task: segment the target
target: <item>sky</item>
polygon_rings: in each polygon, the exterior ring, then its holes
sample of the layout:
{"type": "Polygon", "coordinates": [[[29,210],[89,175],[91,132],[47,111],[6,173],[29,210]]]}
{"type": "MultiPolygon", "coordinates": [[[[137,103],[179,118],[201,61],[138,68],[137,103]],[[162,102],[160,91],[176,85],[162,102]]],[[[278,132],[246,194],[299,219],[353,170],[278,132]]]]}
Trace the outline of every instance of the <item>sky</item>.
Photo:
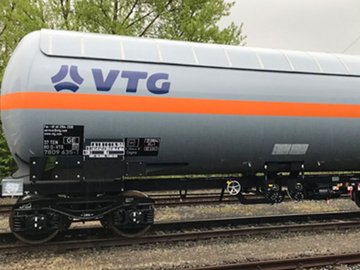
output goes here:
{"type": "Polygon", "coordinates": [[[244,23],[244,32],[248,37],[246,41],[248,46],[255,47],[309,51],[315,51],[335,53],[360,54],[360,0],[235,0],[236,4],[231,11],[231,16],[223,18],[219,25],[224,26],[232,22],[238,25],[242,22],[244,23]]]}

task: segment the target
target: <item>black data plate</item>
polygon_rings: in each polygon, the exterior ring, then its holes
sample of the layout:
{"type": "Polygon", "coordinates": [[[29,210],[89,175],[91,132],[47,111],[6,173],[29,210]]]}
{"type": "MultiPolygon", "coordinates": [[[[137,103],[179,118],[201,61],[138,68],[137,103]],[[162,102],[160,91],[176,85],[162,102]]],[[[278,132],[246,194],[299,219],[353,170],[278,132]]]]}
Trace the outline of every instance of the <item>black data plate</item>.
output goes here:
{"type": "Polygon", "coordinates": [[[69,155],[81,155],[83,150],[84,127],[76,125],[60,125],[46,124],[43,129],[44,141],[43,140],[44,154],[46,156],[69,155]]]}
{"type": "Polygon", "coordinates": [[[157,156],[159,151],[160,145],[160,138],[126,138],[125,141],[126,152],[125,155],[128,156],[157,156]]]}

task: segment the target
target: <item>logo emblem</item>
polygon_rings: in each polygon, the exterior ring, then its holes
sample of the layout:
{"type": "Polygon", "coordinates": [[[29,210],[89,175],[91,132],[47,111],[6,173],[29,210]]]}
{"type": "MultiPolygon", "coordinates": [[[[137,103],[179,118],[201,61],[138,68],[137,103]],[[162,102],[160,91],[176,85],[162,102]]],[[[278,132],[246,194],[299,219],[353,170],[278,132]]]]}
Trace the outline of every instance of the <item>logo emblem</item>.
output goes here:
{"type": "Polygon", "coordinates": [[[62,65],[60,69],[57,74],[54,75],[51,79],[52,82],[56,91],[71,90],[69,91],[76,92],[79,88],[79,86],[83,83],[84,79],[79,75],[78,70],[78,66],[72,65],[70,66],[70,70],[68,65],[62,65]],[[69,74],[72,81],[73,82],[67,81],[63,81],[68,74],[69,74]]]}

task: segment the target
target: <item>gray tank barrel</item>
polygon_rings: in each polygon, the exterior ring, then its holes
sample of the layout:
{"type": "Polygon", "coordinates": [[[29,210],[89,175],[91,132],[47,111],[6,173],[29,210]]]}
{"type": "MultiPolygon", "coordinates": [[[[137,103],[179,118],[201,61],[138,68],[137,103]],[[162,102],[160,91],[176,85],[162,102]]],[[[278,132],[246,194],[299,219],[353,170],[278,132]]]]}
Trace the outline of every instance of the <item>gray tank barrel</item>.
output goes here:
{"type": "Polygon", "coordinates": [[[114,141],[123,140],[123,145],[112,149],[123,154],[127,160],[147,163],[147,174],[169,174],[253,172],[264,171],[264,164],[275,162],[302,162],[308,171],[357,170],[360,162],[360,145],[357,138],[360,133],[360,58],[356,56],[286,51],[174,41],[47,30],[41,30],[30,34],[23,38],[10,60],[3,79],[1,101],[1,117],[7,142],[19,166],[19,174],[26,174],[29,170],[29,162],[32,157],[47,155],[92,155],[96,149],[103,154],[105,147],[86,145],[86,139],[114,141]]]}

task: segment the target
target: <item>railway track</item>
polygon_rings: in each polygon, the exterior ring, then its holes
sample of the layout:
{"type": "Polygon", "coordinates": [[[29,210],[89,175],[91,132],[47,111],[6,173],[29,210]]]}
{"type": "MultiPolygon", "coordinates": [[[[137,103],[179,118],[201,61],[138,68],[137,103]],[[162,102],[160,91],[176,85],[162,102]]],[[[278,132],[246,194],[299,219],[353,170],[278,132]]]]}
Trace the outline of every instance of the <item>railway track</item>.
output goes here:
{"type": "Polygon", "coordinates": [[[348,264],[356,264],[360,263],[360,252],[354,253],[336,254],[316,256],[295,258],[275,260],[268,260],[251,262],[247,262],[231,264],[224,265],[208,266],[196,268],[191,268],[191,270],[243,270],[260,270],[258,269],[267,270],[281,270],[300,269],[304,269],[308,268],[329,266],[333,265],[348,264]]]}
{"type": "Polygon", "coordinates": [[[11,204],[1,204],[0,207],[0,214],[8,214],[10,211],[13,205],[11,204]]]}
{"type": "Polygon", "coordinates": [[[171,197],[154,198],[155,202],[155,206],[162,207],[166,206],[171,207],[179,206],[196,205],[203,205],[201,204],[207,205],[211,204],[228,203],[239,203],[239,201],[237,197],[229,196],[224,196],[222,200],[220,200],[220,196],[217,194],[218,195],[196,196],[191,196],[184,198],[175,197],[171,198],[171,197]]]}
{"type": "Polygon", "coordinates": [[[264,216],[203,220],[197,220],[154,224],[151,232],[147,235],[137,238],[126,238],[116,237],[107,230],[97,227],[72,229],[60,235],[53,241],[37,246],[31,246],[17,242],[11,233],[4,233],[0,234],[0,252],[6,252],[10,253],[14,252],[32,250],[64,250],[86,248],[121,246],[126,246],[140,244],[149,244],[153,243],[206,240],[214,238],[222,238],[239,236],[244,235],[264,235],[275,233],[294,231],[313,231],[356,228],[360,228],[360,211],[355,212],[333,213],[322,213],[307,215],[264,216]],[[288,224],[280,224],[285,222],[288,224]]]}

